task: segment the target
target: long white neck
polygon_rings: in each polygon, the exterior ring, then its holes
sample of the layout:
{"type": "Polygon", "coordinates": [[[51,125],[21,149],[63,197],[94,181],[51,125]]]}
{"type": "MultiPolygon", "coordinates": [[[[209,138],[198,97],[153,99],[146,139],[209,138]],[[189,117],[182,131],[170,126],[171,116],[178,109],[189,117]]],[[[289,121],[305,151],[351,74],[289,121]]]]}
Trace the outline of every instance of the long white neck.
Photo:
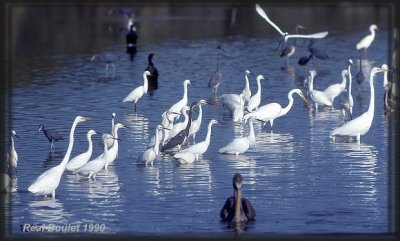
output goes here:
{"type": "Polygon", "coordinates": [[[183,101],[186,106],[188,101],[187,92],[187,83],[184,83],[184,93],[182,98],[182,102],[183,101]]]}
{"type": "Polygon", "coordinates": [[[347,82],[346,74],[344,73],[342,73],[342,77],[341,88],[344,90],[346,86],[346,80],[347,82]]]}
{"type": "Polygon", "coordinates": [[[200,124],[202,120],[202,106],[201,105],[197,106],[199,107],[199,113],[197,118],[197,122],[200,126],[200,124]]]}
{"type": "Polygon", "coordinates": [[[144,93],[147,93],[148,89],[148,79],[146,74],[143,74],[144,83],[143,86],[144,93]]]}
{"type": "Polygon", "coordinates": [[[259,95],[260,97],[261,93],[261,79],[257,79],[257,83],[258,89],[256,95],[259,95]]]}
{"type": "Polygon", "coordinates": [[[114,149],[118,150],[118,129],[119,129],[116,125],[114,128],[114,139],[115,137],[113,145],[110,149],[114,149]]]}
{"type": "Polygon", "coordinates": [[[15,150],[14,139],[12,135],[11,136],[11,147],[10,147],[13,152],[15,150]]]}
{"type": "Polygon", "coordinates": [[[93,147],[91,136],[89,133],[87,136],[88,144],[88,148],[87,152],[92,153],[93,147]]]}
{"type": "Polygon", "coordinates": [[[159,133],[160,129],[157,128],[155,135],[155,144],[153,148],[154,151],[157,156],[159,153],[160,140],[159,139],[159,133]]]}
{"type": "Polygon", "coordinates": [[[351,69],[351,65],[349,65],[348,68],[348,74],[349,82],[348,95],[351,96],[352,81],[351,69]]]}
{"type": "Polygon", "coordinates": [[[370,77],[370,93],[371,95],[370,100],[369,107],[367,112],[371,113],[372,119],[374,115],[374,106],[375,94],[373,82],[375,74],[377,73],[375,72],[371,72],[370,77]]]}
{"type": "Polygon", "coordinates": [[[289,92],[288,95],[289,102],[287,106],[283,109],[282,110],[281,114],[279,115],[282,116],[288,113],[289,111],[292,107],[294,102],[293,95],[294,91],[293,90],[289,92]]]}
{"type": "Polygon", "coordinates": [[[211,131],[213,123],[211,121],[208,125],[208,129],[205,141],[206,143],[210,143],[211,133],[211,131]]]}
{"type": "Polygon", "coordinates": [[[111,133],[114,137],[114,131],[115,121],[113,116],[112,121],[112,126],[111,133]]]}
{"type": "Polygon", "coordinates": [[[245,74],[245,80],[246,82],[245,89],[250,89],[249,82],[249,80],[247,74],[245,74]]]}
{"type": "Polygon", "coordinates": [[[370,28],[370,30],[372,38],[373,40],[375,37],[375,29],[374,28],[370,28]]]}
{"type": "Polygon", "coordinates": [[[385,88],[388,83],[388,72],[386,72],[388,71],[384,72],[383,85],[385,88]]]}
{"type": "Polygon", "coordinates": [[[73,146],[74,142],[74,135],[75,129],[78,123],[78,119],[75,119],[71,128],[69,138],[69,143],[67,151],[62,161],[58,166],[62,168],[64,171],[68,161],[69,161],[73,146]]]}
{"type": "Polygon", "coordinates": [[[249,120],[249,132],[248,137],[247,137],[251,144],[252,145],[256,144],[255,143],[255,136],[253,124],[252,120],[249,120]]]}
{"type": "Polygon", "coordinates": [[[310,92],[314,90],[313,87],[314,74],[313,76],[311,73],[310,77],[309,90],[310,92]]]}
{"type": "Polygon", "coordinates": [[[189,120],[189,118],[187,112],[188,111],[185,111],[182,113],[184,117],[183,126],[186,126],[189,120]]]}

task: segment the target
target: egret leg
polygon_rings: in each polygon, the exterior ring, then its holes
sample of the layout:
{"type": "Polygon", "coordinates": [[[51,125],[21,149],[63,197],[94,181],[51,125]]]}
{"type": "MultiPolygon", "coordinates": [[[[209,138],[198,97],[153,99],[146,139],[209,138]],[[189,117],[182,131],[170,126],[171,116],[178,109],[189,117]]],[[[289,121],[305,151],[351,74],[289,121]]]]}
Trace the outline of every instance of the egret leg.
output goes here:
{"type": "Polygon", "coordinates": [[[111,64],[113,68],[113,71],[112,78],[116,77],[115,76],[115,64],[113,63],[111,64]]]}
{"type": "Polygon", "coordinates": [[[55,149],[54,140],[52,138],[51,143],[51,149],[55,149]]]}
{"type": "Polygon", "coordinates": [[[105,170],[109,169],[108,168],[108,163],[106,163],[105,166],[105,170]]]}
{"type": "Polygon", "coordinates": [[[272,120],[271,118],[270,123],[271,131],[273,128],[273,118],[272,120]]]}
{"type": "Polygon", "coordinates": [[[93,174],[93,180],[96,180],[96,174],[93,174]]]}
{"type": "Polygon", "coordinates": [[[136,111],[136,103],[135,101],[134,108],[135,113],[136,111]]]}
{"type": "Polygon", "coordinates": [[[357,134],[357,141],[359,145],[360,143],[360,134],[357,134]]]}
{"type": "Polygon", "coordinates": [[[55,199],[55,190],[53,190],[52,193],[52,199],[55,199]]]}
{"type": "Polygon", "coordinates": [[[108,69],[109,65],[110,64],[106,63],[105,72],[105,77],[108,78],[108,69]]]}

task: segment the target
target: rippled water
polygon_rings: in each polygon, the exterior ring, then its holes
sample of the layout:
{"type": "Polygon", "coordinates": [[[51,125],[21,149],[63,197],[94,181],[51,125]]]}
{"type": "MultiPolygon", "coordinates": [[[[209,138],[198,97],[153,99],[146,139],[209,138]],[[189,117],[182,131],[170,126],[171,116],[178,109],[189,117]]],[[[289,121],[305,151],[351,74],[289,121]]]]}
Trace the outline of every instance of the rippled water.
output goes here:
{"type": "MultiPolygon", "coordinates": [[[[216,46],[222,43],[221,71],[224,76],[218,93],[239,93],[244,87],[244,71],[248,69],[255,74],[264,74],[267,78],[262,84],[262,104],[276,101],[286,106],[288,92],[293,88],[304,88],[302,83],[310,68],[318,69],[315,88],[322,89],[332,83],[341,81],[340,72],[346,67],[348,58],[358,59],[354,44],[367,33],[367,25],[344,31],[338,25],[330,36],[319,43],[331,57],[327,62],[322,61],[312,67],[300,67],[295,63],[299,57],[307,54],[305,43],[290,61],[288,70],[285,60],[273,54],[276,43],[276,35],[262,33],[264,25],[258,36],[235,34],[227,37],[165,38],[158,41],[141,42],[133,62],[125,55],[124,35],[107,47],[97,49],[96,54],[117,54],[115,78],[104,78],[104,63],[90,61],[93,52],[35,55],[31,60],[23,59],[19,61],[32,61],[29,74],[16,75],[16,85],[12,90],[12,126],[21,138],[15,145],[19,156],[18,171],[14,184],[16,191],[10,195],[11,211],[9,215],[12,234],[21,234],[20,225],[28,223],[33,224],[82,225],[93,223],[104,224],[106,233],[174,234],[179,233],[234,233],[233,229],[220,222],[219,212],[227,197],[232,195],[232,176],[239,171],[244,177],[243,193],[252,203],[257,213],[256,221],[248,225],[245,232],[249,234],[296,233],[386,233],[391,231],[389,219],[389,188],[388,125],[383,108],[382,73],[375,78],[376,100],[375,116],[371,129],[361,140],[360,144],[343,139],[335,144],[329,138],[329,131],[345,122],[337,99],[333,110],[324,107],[316,114],[313,105],[305,106],[298,97],[289,113],[275,121],[273,133],[269,129],[269,123],[263,131],[260,123],[255,123],[256,147],[240,156],[218,155],[218,149],[228,143],[232,137],[243,135],[247,130],[224,115],[218,106],[208,105],[204,107],[202,128],[196,137],[197,142],[205,138],[207,124],[212,119],[219,119],[223,124],[213,126],[210,147],[200,160],[191,165],[180,165],[167,154],[163,154],[156,159],[153,167],[138,166],[135,159],[145,150],[164,111],[182,96],[182,80],[191,79],[193,83],[188,89],[190,102],[211,97],[206,83],[216,67],[216,46]],[[118,158],[108,171],[102,171],[93,182],[65,171],[54,200],[30,194],[27,189],[34,179],[44,171],[60,163],[67,148],[67,138],[72,121],[77,114],[93,117],[92,121],[78,124],[72,157],[87,149],[86,133],[90,128],[102,133],[111,131],[111,112],[116,112],[116,121],[128,126],[118,132],[121,140],[118,158]],[[133,104],[120,102],[132,89],[141,84],[147,56],[151,51],[158,54],[155,64],[160,73],[159,89],[154,96],[147,95],[138,102],[137,113],[133,112],[133,104]],[[56,143],[56,151],[49,151],[50,145],[42,133],[36,134],[39,123],[62,132],[65,140],[56,143]]],[[[388,28],[382,24],[365,63],[366,67],[379,66],[388,61],[388,28]]],[[[369,101],[369,87],[367,81],[360,86],[354,84],[353,93],[355,103],[353,115],[358,116],[367,109],[369,101]]],[[[94,156],[101,154],[99,135],[94,135],[94,156]]],[[[255,75],[250,82],[252,93],[256,92],[255,75]]],[[[188,25],[194,28],[199,21],[189,21],[188,25]]],[[[355,66],[353,76],[359,70],[355,66]]]]}

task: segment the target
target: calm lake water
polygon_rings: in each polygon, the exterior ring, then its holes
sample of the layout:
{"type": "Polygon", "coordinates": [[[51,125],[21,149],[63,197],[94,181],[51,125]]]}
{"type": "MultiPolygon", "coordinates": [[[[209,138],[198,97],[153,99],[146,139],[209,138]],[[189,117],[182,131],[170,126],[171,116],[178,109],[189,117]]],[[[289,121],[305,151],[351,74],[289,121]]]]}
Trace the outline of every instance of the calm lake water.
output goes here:
{"type": "MultiPolygon", "coordinates": [[[[388,150],[390,145],[389,116],[385,116],[383,105],[383,74],[377,74],[375,81],[375,116],[371,128],[359,144],[342,139],[333,143],[329,137],[330,130],[344,124],[339,97],[335,100],[333,110],[324,107],[316,114],[313,104],[306,106],[296,95],[294,105],[287,115],[275,120],[273,133],[268,127],[262,130],[261,123],[255,122],[256,147],[239,156],[220,155],[217,151],[233,138],[247,133],[247,129],[229,119],[218,105],[204,105],[202,128],[196,137],[196,142],[205,139],[208,121],[218,119],[222,124],[213,126],[210,147],[200,160],[191,165],[180,165],[167,154],[161,154],[150,168],[137,165],[136,159],[146,148],[164,111],[182,97],[184,79],[190,79],[193,83],[188,90],[189,102],[211,98],[207,87],[208,79],[216,68],[218,43],[222,45],[221,70],[223,77],[218,93],[240,93],[245,86],[244,71],[248,68],[253,74],[250,84],[253,93],[257,91],[255,76],[262,73],[267,78],[262,84],[262,105],[272,102],[287,104],[287,93],[294,88],[305,90],[303,83],[310,69],[318,70],[314,88],[321,90],[327,86],[341,81],[340,72],[346,67],[349,57],[354,60],[353,77],[358,73],[358,53],[355,49],[356,42],[369,33],[368,26],[373,22],[379,26],[376,37],[363,62],[363,69],[367,79],[372,67],[388,63],[390,31],[386,6],[375,8],[339,5],[335,8],[315,7],[287,7],[262,5],[273,21],[290,33],[298,22],[305,26],[305,33],[329,31],[328,38],[316,42],[331,58],[305,67],[297,66],[297,59],[308,54],[306,41],[299,41],[298,51],[292,57],[287,68],[285,59],[274,54],[279,35],[257,15],[253,5],[183,6],[165,4],[155,6],[135,5],[138,24],[138,50],[133,62],[125,52],[125,17],[116,13],[108,15],[109,6],[19,7],[12,8],[11,63],[12,77],[10,125],[22,139],[15,142],[19,158],[18,171],[13,183],[15,192],[9,194],[7,217],[10,235],[37,235],[20,231],[23,224],[79,225],[84,234],[83,225],[104,224],[104,233],[125,234],[166,235],[196,233],[202,234],[231,235],[236,231],[220,221],[219,212],[227,197],[232,195],[232,176],[239,171],[244,178],[243,195],[251,201],[257,213],[255,222],[247,225],[245,233],[249,235],[351,233],[388,233],[393,232],[390,211],[390,167],[388,150]],[[67,171],[63,175],[54,200],[29,193],[26,189],[42,172],[60,163],[68,146],[68,133],[75,115],[91,116],[93,120],[79,124],[76,130],[72,157],[87,150],[86,132],[91,129],[104,133],[110,132],[112,112],[116,112],[116,121],[128,127],[119,131],[120,142],[119,153],[114,165],[98,174],[97,179],[91,181],[67,171]],[[147,63],[147,55],[152,52],[159,54],[154,61],[160,73],[158,90],[153,96],[147,95],[138,102],[136,114],[131,103],[122,103],[122,99],[134,88],[142,84],[142,75],[147,63]],[[40,123],[58,130],[64,137],[53,152],[43,133],[36,134],[40,123]],[[116,74],[114,78],[104,77],[105,62],[89,61],[93,54],[116,56],[116,74]]],[[[359,85],[353,80],[354,116],[358,116],[368,108],[370,96],[368,80],[359,85]]],[[[94,157],[101,153],[100,135],[94,135],[94,157]]]]}

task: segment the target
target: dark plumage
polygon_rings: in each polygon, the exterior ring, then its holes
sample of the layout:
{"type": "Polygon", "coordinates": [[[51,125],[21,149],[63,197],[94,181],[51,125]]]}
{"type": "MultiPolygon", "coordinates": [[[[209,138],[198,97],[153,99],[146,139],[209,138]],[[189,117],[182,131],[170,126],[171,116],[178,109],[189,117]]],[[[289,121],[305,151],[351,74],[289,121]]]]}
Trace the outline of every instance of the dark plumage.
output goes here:
{"type": "Polygon", "coordinates": [[[308,47],[309,52],[317,59],[325,60],[330,58],[329,57],[324,51],[323,51],[319,49],[314,46],[314,41],[312,40],[311,39],[308,47]]]}
{"type": "Polygon", "coordinates": [[[220,57],[222,49],[220,45],[216,48],[220,51],[218,53],[217,64],[217,68],[216,70],[209,80],[208,84],[208,88],[212,90],[212,93],[215,98],[217,95],[217,90],[219,85],[222,78],[222,75],[220,71],[220,57]]]}
{"type": "Polygon", "coordinates": [[[356,76],[356,80],[358,84],[362,84],[364,82],[365,76],[362,70],[362,60],[360,55],[359,60],[359,71],[356,76]]]}
{"type": "Polygon", "coordinates": [[[137,51],[137,49],[136,45],[138,36],[137,37],[136,28],[135,24],[130,26],[130,30],[126,35],[126,39],[127,49],[126,51],[129,55],[130,53],[130,60],[133,61],[133,59],[137,51]]]}
{"type": "Polygon", "coordinates": [[[48,140],[51,144],[51,149],[55,148],[54,143],[56,141],[63,140],[63,138],[56,130],[52,129],[45,129],[44,125],[40,123],[38,133],[41,131],[43,131],[44,134],[48,140]]]}
{"type": "Polygon", "coordinates": [[[223,207],[220,212],[220,216],[223,221],[226,221],[236,223],[250,221],[255,219],[256,213],[251,203],[248,199],[241,197],[241,193],[242,183],[243,180],[241,174],[237,173],[234,176],[232,181],[234,190],[234,196],[229,197],[226,201],[223,207]]]}
{"type": "Polygon", "coordinates": [[[304,56],[299,59],[298,64],[302,66],[307,65],[309,61],[310,61],[313,56],[312,54],[307,57],[304,57],[304,56]]]}
{"type": "Polygon", "coordinates": [[[153,95],[153,91],[157,90],[158,88],[158,78],[159,74],[157,69],[154,65],[153,61],[152,61],[156,54],[152,53],[151,52],[148,56],[148,65],[145,70],[150,72],[151,74],[152,75],[148,76],[148,91],[150,95],[153,95]]]}

